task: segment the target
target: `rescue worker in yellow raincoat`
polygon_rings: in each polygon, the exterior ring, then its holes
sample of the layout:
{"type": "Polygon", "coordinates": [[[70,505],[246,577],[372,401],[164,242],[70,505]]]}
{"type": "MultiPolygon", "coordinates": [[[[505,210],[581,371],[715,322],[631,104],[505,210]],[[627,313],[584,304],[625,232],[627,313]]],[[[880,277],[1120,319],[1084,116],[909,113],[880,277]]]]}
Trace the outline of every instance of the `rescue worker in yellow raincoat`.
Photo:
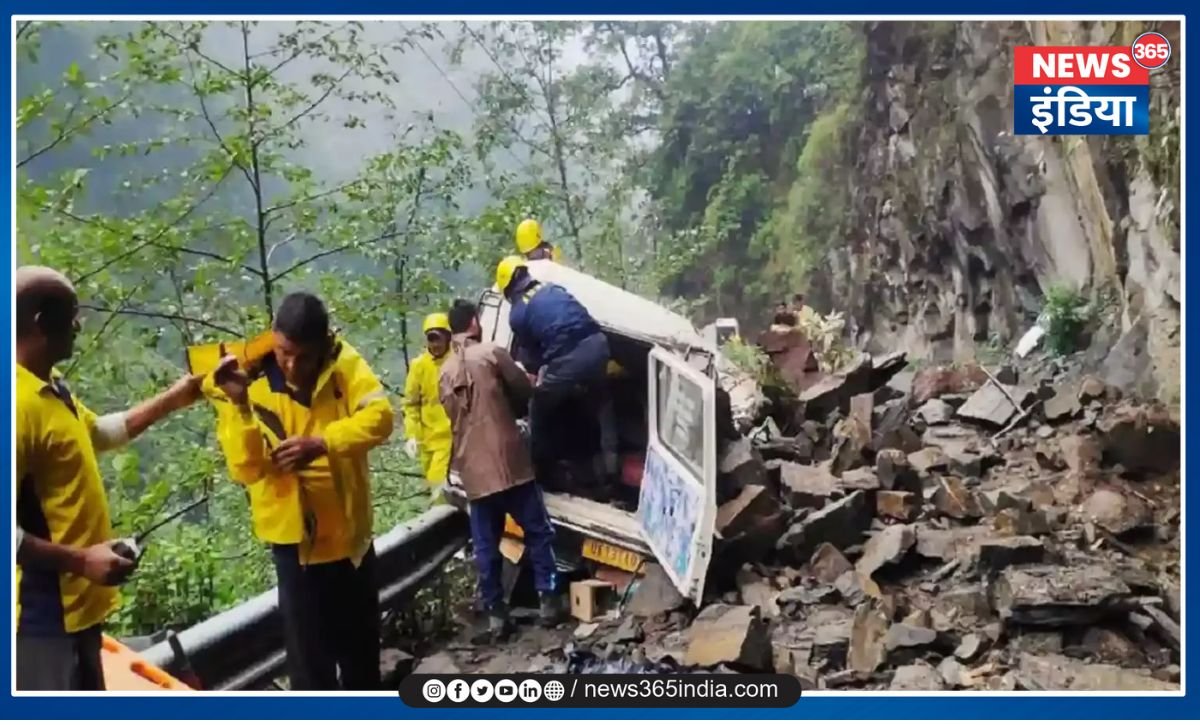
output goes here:
{"type": "Polygon", "coordinates": [[[393,411],[382,385],[363,358],[350,345],[332,332],[326,307],[315,295],[297,292],[284,298],[274,318],[272,351],[244,371],[235,355],[227,355],[201,386],[219,413],[217,434],[233,480],[247,487],[255,536],[270,545],[278,583],[278,595],[290,685],[293,690],[370,690],[380,688],[380,633],[368,452],[386,441],[393,431],[393,411]]]}
{"type": "Polygon", "coordinates": [[[541,225],[535,220],[531,218],[522,221],[517,227],[515,238],[517,250],[526,260],[550,260],[560,264],[564,263],[560,248],[543,239],[541,225]]]}
{"type": "Polygon", "coordinates": [[[451,443],[451,425],[440,401],[438,384],[440,371],[450,347],[451,335],[447,313],[432,313],[425,318],[422,327],[426,340],[426,350],[411,362],[405,386],[404,423],[406,440],[405,451],[411,458],[419,458],[428,485],[437,486],[447,481],[451,443]]]}

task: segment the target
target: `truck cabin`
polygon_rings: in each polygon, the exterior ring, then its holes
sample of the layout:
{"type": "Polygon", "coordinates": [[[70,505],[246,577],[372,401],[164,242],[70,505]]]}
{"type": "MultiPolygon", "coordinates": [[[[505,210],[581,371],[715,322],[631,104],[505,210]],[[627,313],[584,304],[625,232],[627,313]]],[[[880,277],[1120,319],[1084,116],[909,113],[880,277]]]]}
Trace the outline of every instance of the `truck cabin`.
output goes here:
{"type": "MultiPolygon", "coordinates": [[[[605,392],[611,401],[617,427],[618,483],[614,491],[601,486],[598,467],[600,433],[597,406],[561,409],[554,429],[557,434],[551,449],[562,453],[551,481],[539,481],[549,493],[562,493],[616,506],[626,511],[636,510],[647,448],[650,420],[648,407],[651,352],[656,346],[677,349],[695,348],[698,353],[704,343],[687,320],[646,299],[607,284],[588,275],[550,262],[530,262],[530,273],[541,282],[561,284],[585,306],[601,326],[610,344],[610,365],[605,392]]],[[[479,307],[484,339],[500,344],[517,356],[521,344],[508,327],[509,305],[498,292],[489,289],[480,296],[479,307]]],[[[702,367],[711,360],[701,351],[696,366],[702,367]]]]}

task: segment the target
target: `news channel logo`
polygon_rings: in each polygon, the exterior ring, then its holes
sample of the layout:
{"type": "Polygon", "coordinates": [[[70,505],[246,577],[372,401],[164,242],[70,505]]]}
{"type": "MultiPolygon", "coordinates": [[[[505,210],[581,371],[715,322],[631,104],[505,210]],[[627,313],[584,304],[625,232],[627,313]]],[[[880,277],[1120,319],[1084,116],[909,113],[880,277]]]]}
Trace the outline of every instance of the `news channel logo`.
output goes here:
{"type": "Polygon", "coordinates": [[[530,705],[543,699],[551,703],[560,701],[567,695],[563,681],[551,680],[544,682],[531,678],[518,681],[506,678],[495,682],[484,678],[475,679],[471,682],[456,678],[445,682],[438,679],[429,679],[423,683],[421,689],[423,698],[430,704],[438,704],[446,701],[456,704],[478,704],[483,705],[493,701],[504,704],[509,704],[519,700],[530,705]]]}
{"type": "Polygon", "coordinates": [[[1014,132],[1018,135],[1147,135],[1149,131],[1149,106],[1150,72],[1163,68],[1172,55],[1171,43],[1162,33],[1147,32],[1138,36],[1131,46],[1022,46],[1014,49],[1014,132]]]}

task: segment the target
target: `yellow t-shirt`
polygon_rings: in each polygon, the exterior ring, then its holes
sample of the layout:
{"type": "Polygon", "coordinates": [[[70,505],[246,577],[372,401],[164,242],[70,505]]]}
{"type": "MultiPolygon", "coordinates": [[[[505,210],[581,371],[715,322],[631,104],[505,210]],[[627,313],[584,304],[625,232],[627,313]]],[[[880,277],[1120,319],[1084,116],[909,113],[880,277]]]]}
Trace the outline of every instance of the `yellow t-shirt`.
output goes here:
{"type": "MultiPolygon", "coordinates": [[[[97,417],[69,392],[57,375],[48,383],[18,364],[16,368],[16,399],[17,522],[25,532],[66,546],[85,547],[111,540],[112,534],[107,503],[92,437],[97,417]]],[[[23,634],[55,634],[79,632],[103,622],[120,603],[117,588],[96,584],[75,574],[17,567],[17,630],[23,634]]]]}

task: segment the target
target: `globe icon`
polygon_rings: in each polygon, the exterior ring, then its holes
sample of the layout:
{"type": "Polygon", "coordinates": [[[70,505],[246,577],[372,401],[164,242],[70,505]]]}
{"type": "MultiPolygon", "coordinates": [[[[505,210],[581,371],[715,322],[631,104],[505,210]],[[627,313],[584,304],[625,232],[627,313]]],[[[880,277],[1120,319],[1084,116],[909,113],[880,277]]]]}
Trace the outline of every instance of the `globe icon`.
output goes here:
{"type": "Polygon", "coordinates": [[[565,689],[563,684],[559,681],[550,681],[545,684],[543,693],[546,698],[551,701],[560,701],[565,695],[565,689]]]}

